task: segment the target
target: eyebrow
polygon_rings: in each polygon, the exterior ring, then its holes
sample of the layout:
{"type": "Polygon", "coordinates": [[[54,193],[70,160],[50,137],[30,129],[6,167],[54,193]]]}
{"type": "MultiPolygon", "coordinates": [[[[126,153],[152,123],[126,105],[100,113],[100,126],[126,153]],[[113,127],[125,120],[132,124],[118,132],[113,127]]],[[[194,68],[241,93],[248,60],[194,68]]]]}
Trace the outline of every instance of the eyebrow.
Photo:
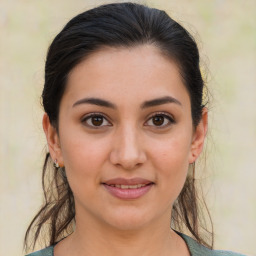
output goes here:
{"type": "MultiPolygon", "coordinates": [[[[140,108],[143,109],[150,107],[161,105],[169,103],[174,103],[182,106],[181,102],[174,98],[170,96],[164,96],[166,97],[157,98],[152,100],[146,101],[145,102],[141,104],[140,108]]],[[[74,107],[81,104],[90,104],[105,107],[111,108],[113,109],[117,109],[117,106],[114,104],[108,101],[98,98],[82,98],[84,99],[79,100],[73,104],[73,108],[74,107]]]]}
{"type": "Polygon", "coordinates": [[[158,98],[144,102],[141,106],[141,109],[145,109],[144,108],[156,106],[169,103],[174,103],[179,105],[182,106],[181,102],[174,98],[170,96],[168,96],[164,97],[158,98]]]}
{"type": "Polygon", "coordinates": [[[116,105],[108,101],[102,99],[96,98],[86,98],[79,100],[73,104],[73,108],[74,107],[81,104],[90,104],[106,107],[116,109],[117,107],[116,105]]]}

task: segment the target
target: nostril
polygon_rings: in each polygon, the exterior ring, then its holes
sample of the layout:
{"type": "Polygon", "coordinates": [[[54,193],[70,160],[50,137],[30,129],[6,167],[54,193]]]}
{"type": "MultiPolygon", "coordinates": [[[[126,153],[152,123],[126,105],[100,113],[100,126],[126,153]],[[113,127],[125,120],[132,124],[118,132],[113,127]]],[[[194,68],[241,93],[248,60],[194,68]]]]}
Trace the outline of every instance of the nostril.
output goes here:
{"type": "Polygon", "coordinates": [[[146,156],[143,151],[137,151],[139,150],[133,151],[130,150],[130,151],[124,149],[121,149],[117,150],[113,150],[110,155],[110,161],[113,165],[121,167],[128,170],[140,167],[146,160],[146,156]]]}

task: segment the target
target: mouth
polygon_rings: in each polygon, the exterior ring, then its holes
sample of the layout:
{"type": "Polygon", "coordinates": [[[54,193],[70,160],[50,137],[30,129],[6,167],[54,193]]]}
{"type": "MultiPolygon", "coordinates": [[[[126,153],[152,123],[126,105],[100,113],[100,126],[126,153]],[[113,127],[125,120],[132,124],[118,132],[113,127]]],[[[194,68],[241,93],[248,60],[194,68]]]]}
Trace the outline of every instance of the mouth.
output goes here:
{"type": "MultiPolygon", "coordinates": [[[[147,184],[141,184],[131,185],[117,184],[111,184],[108,186],[115,187],[122,189],[135,189],[143,187],[149,185],[147,184]]],[[[106,185],[108,185],[107,183],[106,185]]]]}
{"type": "Polygon", "coordinates": [[[102,184],[105,188],[111,195],[120,199],[136,199],[141,197],[150,191],[150,190],[154,184],[153,182],[145,179],[140,178],[126,179],[121,178],[117,178],[117,179],[108,180],[108,181],[102,183],[102,184]]]}

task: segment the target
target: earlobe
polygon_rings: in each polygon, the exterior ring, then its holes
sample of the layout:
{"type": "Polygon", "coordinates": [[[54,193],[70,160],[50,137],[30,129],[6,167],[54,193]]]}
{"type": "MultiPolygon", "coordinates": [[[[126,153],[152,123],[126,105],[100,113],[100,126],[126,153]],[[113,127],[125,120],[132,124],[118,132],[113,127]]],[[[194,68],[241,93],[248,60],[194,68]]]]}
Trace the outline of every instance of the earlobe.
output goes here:
{"type": "Polygon", "coordinates": [[[202,117],[200,122],[197,126],[194,132],[193,139],[192,139],[190,155],[189,160],[189,164],[194,163],[201,153],[203,149],[203,147],[207,132],[208,128],[208,110],[207,108],[203,108],[202,113],[202,117]]]}
{"type": "Polygon", "coordinates": [[[60,145],[59,138],[56,128],[52,126],[51,122],[50,124],[49,116],[45,113],[43,117],[42,123],[45,134],[47,141],[48,146],[51,157],[53,161],[57,160],[60,166],[61,164],[62,166],[63,161],[61,149],[60,145]]]}

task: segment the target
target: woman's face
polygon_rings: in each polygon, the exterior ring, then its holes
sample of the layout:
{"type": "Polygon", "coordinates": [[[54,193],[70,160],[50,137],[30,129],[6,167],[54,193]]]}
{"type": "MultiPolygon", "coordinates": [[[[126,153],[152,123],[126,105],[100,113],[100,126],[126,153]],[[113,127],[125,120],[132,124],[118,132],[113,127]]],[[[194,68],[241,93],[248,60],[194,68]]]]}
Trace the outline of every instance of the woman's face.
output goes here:
{"type": "Polygon", "coordinates": [[[57,159],[60,164],[64,165],[70,186],[74,194],[76,209],[76,222],[82,221],[114,227],[122,230],[135,229],[148,224],[170,219],[171,209],[184,184],[189,166],[198,156],[201,152],[207,124],[207,113],[203,114],[203,119],[195,131],[192,126],[191,109],[189,95],[183,83],[176,64],[162,55],[156,47],[145,45],[132,48],[105,48],[93,54],[73,69],[69,77],[66,90],[60,104],[59,121],[59,135],[51,126],[46,115],[43,122],[52,159],[57,159]]]}

